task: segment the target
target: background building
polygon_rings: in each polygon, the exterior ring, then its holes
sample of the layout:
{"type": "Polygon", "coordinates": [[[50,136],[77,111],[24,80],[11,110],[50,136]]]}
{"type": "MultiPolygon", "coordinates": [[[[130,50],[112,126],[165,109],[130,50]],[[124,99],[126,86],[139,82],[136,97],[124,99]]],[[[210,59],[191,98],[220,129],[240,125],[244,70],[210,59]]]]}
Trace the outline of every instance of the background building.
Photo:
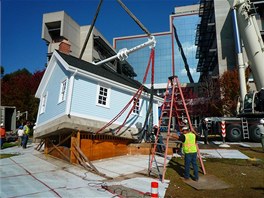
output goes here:
{"type": "MultiPolygon", "coordinates": [[[[201,73],[200,77],[200,81],[204,81],[206,79],[214,77],[219,77],[226,71],[234,68],[237,64],[236,60],[237,56],[235,50],[235,42],[234,38],[233,29],[232,18],[230,10],[230,5],[228,1],[216,0],[201,0],[200,5],[199,11],[199,15],[201,18],[201,23],[197,27],[196,43],[198,47],[196,56],[199,60],[197,67],[197,71],[201,73]]],[[[254,0],[250,0],[255,6],[255,11],[257,22],[261,32],[262,38],[264,38],[264,1],[254,0]]],[[[243,50],[244,57],[246,57],[245,50],[243,50]]]]}
{"type": "MultiPolygon", "coordinates": [[[[42,32],[42,39],[46,41],[48,47],[47,56],[48,62],[54,50],[67,51],[67,53],[75,57],[79,57],[81,52],[88,33],[91,25],[79,26],[72,18],[63,11],[58,11],[60,12],[47,13],[43,15],[42,32]]],[[[96,62],[110,57],[116,55],[116,51],[112,47],[99,31],[94,27],[89,38],[88,42],[83,54],[82,59],[88,62],[96,62]]],[[[108,67],[119,73],[127,76],[133,78],[135,74],[132,67],[125,61],[120,62],[121,61],[114,61],[116,60],[106,63],[108,67]]]]}

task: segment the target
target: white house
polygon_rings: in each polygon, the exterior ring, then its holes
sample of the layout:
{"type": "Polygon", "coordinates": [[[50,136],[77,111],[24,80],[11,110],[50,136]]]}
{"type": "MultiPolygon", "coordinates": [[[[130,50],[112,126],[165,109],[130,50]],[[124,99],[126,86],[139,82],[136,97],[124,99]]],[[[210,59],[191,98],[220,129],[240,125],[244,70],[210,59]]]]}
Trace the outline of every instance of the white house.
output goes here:
{"type": "MultiPolygon", "coordinates": [[[[35,96],[40,99],[39,107],[34,135],[35,138],[43,138],[63,133],[66,131],[78,130],[83,132],[92,133],[96,132],[120,113],[120,112],[128,103],[141,85],[141,83],[123,75],[117,73],[109,68],[105,65],[101,65],[97,66],[93,64],[64,53],[58,51],[54,51],[37,91],[35,96]]],[[[113,135],[133,139],[137,139],[137,133],[145,121],[147,112],[149,105],[150,91],[145,86],[139,100],[131,114],[128,113],[132,107],[133,102],[115,122],[101,132],[113,135]],[[121,125],[129,114],[129,116],[124,126],[118,134],[114,129],[121,125]]],[[[154,96],[153,105],[153,123],[158,125],[158,105],[163,102],[162,98],[154,96]]]]}

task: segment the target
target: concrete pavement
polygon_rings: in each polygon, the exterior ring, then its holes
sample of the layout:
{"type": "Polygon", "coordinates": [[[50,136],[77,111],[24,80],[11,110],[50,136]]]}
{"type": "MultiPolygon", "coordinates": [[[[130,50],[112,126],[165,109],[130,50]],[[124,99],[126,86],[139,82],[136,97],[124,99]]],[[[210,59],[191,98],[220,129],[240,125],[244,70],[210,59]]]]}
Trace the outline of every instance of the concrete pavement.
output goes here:
{"type": "Polygon", "coordinates": [[[142,173],[147,171],[148,163],[148,156],[141,155],[135,156],[125,156],[95,161],[92,162],[98,170],[108,176],[113,178],[113,180],[106,180],[105,178],[89,172],[82,168],[54,158],[45,155],[38,151],[34,150],[34,144],[32,144],[26,149],[24,149],[17,147],[8,148],[0,151],[1,154],[7,153],[12,154],[19,154],[16,156],[5,158],[0,160],[0,165],[1,191],[0,198],[21,197],[105,197],[113,197],[117,195],[114,188],[109,188],[112,186],[119,188],[124,187],[126,192],[134,190],[134,194],[137,193],[142,196],[151,192],[151,181],[157,181],[159,184],[159,193],[160,197],[164,197],[169,181],[162,183],[154,179],[146,176],[142,173]],[[136,174],[141,172],[141,174],[136,174]]]}
{"type": "MultiPolygon", "coordinates": [[[[16,154],[18,155],[0,160],[0,198],[23,197],[105,197],[113,197],[121,194],[116,191],[121,189],[127,196],[129,192],[138,197],[146,195],[151,192],[151,182],[155,181],[159,183],[159,196],[164,198],[169,181],[162,183],[154,179],[147,176],[147,172],[149,156],[145,155],[130,155],[94,161],[93,162],[94,166],[102,173],[114,179],[110,180],[87,171],[81,167],[45,155],[41,152],[34,150],[35,145],[33,142],[26,150],[19,147],[13,147],[2,150],[0,150],[0,154],[16,154]]],[[[200,149],[202,158],[225,158],[248,159],[248,157],[237,150],[223,149],[200,149]]],[[[163,161],[163,158],[157,160],[163,161]]]]}

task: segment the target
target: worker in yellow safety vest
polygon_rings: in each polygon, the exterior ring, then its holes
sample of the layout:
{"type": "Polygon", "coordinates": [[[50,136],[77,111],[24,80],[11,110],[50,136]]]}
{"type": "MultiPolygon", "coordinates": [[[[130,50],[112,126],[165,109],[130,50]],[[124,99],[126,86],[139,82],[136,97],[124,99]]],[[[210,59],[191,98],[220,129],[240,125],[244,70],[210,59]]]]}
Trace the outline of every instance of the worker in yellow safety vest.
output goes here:
{"type": "Polygon", "coordinates": [[[193,132],[188,129],[190,128],[186,126],[182,128],[183,135],[178,136],[177,134],[172,134],[171,137],[180,140],[183,144],[184,160],[185,168],[184,175],[184,179],[187,180],[190,178],[190,167],[191,163],[194,171],[194,173],[193,180],[198,181],[199,179],[198,171],[197,158],[196,136],[193,132]]]}
{"type": "Polygon", "coordinates": [[[24,131],[23,139],[22,144],[24,150],[27,146],[28,139],[29,137],[30,129],[29,125],[30,127],[30,123],[31,122],[27,121],[26,124],[23,129],[24,131]]]}

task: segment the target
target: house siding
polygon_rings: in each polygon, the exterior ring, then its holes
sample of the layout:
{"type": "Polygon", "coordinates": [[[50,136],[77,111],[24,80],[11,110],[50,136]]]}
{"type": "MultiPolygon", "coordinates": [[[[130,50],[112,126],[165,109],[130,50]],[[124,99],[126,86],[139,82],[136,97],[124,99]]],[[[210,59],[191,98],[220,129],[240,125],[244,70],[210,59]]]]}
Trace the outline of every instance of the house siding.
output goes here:
{"type": "Polygon", "coordinates": [[[67,78],[66,95],[67,95],[69,83],[69,77],[70,73],[66,71],[63,67],[59,62],[55,62],[54,69],[47,85],[44,91],[43,90],[43,94],[48,93],[45,112],[40,114],[39,115],[38,119],[38,123],[42,123],[47,121],[61,114],[63,115],[65,114],[66,104],[66,100],[59,103],[60,88],[62,80],[66,78],[67,78]]]}
{"type": "MultiPolygon", "coordinates": [[[[114,118],[127,104],[131,99],[134,93],[121,89],[115,86],[109,85],[103,83],[99,83],[94,80],[78,76],[75,80],[74,85],[72,104],[71,109],[71,113],[84,117],[96,119],[107,122],[114,118]],[[109,100],[110,98],[109,108],[96,105],[97,97],[97,89],[100,85],[105,87],[111,89],[109,100]]],[[[130,122],[129,126],[136,124],[136,122],[142,122],[143,124],[145,118],[147,106],[147,102],[145,101],[146,97],[140,97],[143,99],[142,104],[140,116],[132,113],[129,118],[130,122]]],[[[132,104],[119,118],[116,123],[122,123],[125,119],[129,112],[132,106],[132,104]]]]}

